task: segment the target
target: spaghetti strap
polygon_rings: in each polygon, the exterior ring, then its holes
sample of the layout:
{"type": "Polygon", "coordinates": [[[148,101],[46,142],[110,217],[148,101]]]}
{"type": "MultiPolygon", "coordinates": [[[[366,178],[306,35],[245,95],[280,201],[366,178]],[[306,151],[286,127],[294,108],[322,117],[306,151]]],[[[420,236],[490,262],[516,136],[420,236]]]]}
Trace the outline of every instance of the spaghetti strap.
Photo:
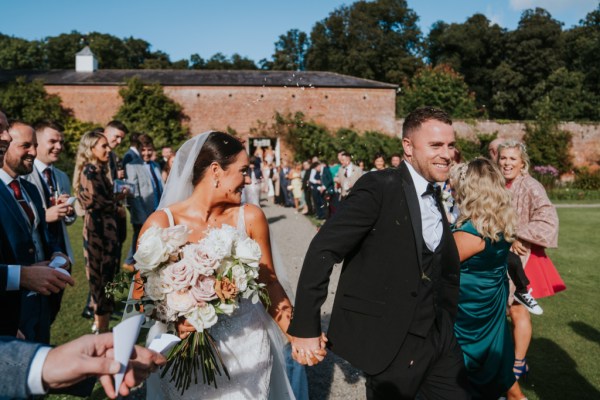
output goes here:
{"type": "Polygon", "coordinates": [[[241,205],[240,208],[238,217],[237,228],[239,231],[246,232],[245,220],[244,217],[244,205],[241,205]]]}
{"type": "Polygon", "coordinates": [[[169,208],[163,208],[162,211],[167,215],[169,223],[170,228],[171,227],[175,226],[174,219],[173,215],[169,208]]]}

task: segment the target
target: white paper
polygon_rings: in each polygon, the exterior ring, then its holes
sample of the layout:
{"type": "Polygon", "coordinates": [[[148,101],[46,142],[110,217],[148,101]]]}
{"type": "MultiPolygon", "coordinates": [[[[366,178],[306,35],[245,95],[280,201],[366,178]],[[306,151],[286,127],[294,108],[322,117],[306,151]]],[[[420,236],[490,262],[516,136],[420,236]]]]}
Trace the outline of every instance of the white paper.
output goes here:
{"type": "Polygon", "coordinates": [[[134,346],[137,340],[141,326],[144,320],[144,315],[136,315],[123,321],[113,328],[114,352],[115,360],[121,364],[121,370],[114,376],[115,382],[115,389],[117,393],[123,380],[126,369],[134,346]]]}
{"type": "Polygon", "coordinates": [[[152,340],[152,341],[148,347],[148,349],[153,350],[167,356],[169,351],[178,343],[182,340],[173,334],[163,333],[152,340]]]}

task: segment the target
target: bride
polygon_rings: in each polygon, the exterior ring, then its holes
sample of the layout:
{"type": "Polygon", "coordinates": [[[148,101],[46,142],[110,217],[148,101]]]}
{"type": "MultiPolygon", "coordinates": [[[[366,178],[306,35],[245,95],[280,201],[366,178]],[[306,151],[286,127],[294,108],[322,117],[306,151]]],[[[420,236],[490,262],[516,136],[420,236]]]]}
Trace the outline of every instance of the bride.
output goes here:
{"type": "MultiPolygon", "coordinates": [[[[207,229],[229,225],[235,227],[258,243],[262,253],[259,281],[266,284],[271,303],[267,313],[262,303],[252,304],[250,300],[240,299],[240,307],[229,317],[221,315],[217,324],[209,330],[215,340],[231,378],[217,376],[217,388],[201,382],[190,387],[182,396],[170,379],[170,372],[161,379],[160,372],[153,374],[147,384],[147,399],[173,399],[177,398],[202,399],[294,399],[293,393],[286,376],[283,348],[287,340],[284,335],[290,322],[292,306],[274,271],[267,220],[261,209],[253,205],[241,205],[242,190],[249,181],[249,159],[241,142],[236,138],[222,132],[207,132],[188,140],[178,151],[162,196],[159,209],[148,218],[140,233],[140,238],[150,226],[166,227],[176,225],[186,225],[192,232],[189,237],[191,243],[203,238],[207,229]]],[[[195,329],[183,319],[173,328],[182,339],[195,329]]],[[[149,340],[168,329],[166,325],[159,322],[148,332],[149,340]]]]}

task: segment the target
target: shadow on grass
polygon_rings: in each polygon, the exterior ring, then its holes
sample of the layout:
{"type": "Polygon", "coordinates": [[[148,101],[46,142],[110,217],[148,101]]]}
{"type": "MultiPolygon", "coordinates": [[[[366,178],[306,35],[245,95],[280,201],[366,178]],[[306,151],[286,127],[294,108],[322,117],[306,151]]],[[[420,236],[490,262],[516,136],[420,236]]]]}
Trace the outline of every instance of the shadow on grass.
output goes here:
{"type": "Polygon", "coordinates": [[[596,344],[600,344],[600,332],[593,327],[583,322],[579,321],[570,321],[569,325],[573,330],[577,334],[586,339],[596,343],[596,344]]]}
{"type": "Polygon", "coordinates": [[[568,353],[553,341],[545,338],[532,339],[530,350],[531,357],[527,358],[531,367],[531,373],[523,387],[529,391],[535,392],[539,399],[545,400],[582,399],[600,399],[600,391],[589,383],[586,378],[577,371],[577,363],[568,353]]]}

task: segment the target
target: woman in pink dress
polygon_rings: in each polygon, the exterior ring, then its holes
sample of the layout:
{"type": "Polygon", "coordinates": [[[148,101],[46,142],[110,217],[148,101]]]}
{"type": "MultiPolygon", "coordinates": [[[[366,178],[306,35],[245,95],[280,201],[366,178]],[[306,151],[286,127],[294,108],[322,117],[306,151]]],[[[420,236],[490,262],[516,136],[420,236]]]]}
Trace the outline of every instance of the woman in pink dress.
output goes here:
{"type": "MultiPolygon", "coordinates": [[[[505,179],[507,188],[513,193],[513,205],[519,217],[517,239],[513,244],[511,250],[521,257],[526,275],[530,282],[528,288],[531,295],[536,298],[551,296],[567,288],[552,262],[545,253],[545,248],[556,248],[558,240],[558,217],[555,208],[550,201],[543,186],[536,180],[528,174],[529,160],[524,143],[514,140],[510,140],[501,144],[498,148],[498,162],[505,179]]],[[[509,310],[514,326],[515,356],[514,372],[517,378],[526,373],[529,369],[526,360],[526,354],[531,339],[532,329],[530,315],[526,308],[522,304],[513,303],[509,310]]]]}

